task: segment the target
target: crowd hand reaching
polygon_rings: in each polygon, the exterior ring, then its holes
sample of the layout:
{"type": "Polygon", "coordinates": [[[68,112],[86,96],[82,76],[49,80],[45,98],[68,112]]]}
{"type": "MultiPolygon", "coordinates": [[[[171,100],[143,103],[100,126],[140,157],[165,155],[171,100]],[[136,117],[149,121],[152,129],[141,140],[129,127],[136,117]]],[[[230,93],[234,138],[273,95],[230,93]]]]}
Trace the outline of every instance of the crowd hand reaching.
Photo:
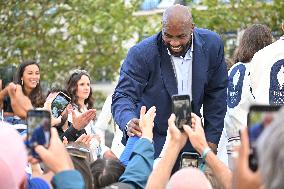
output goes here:
{"type": "MultiPolygon", "coordinates": [[[[95,135],[91,134],[89,135],[83,134],[74,142],[79,143],[83,143],[86,147],[90,148],[90,144],[92,139],[94,138],[98,140],[100,142],[99,138],[97,139],[95,135]]],[[[64,141],[62,141],[65,146],[68,144],[68,140],[64,135],[63,140],[64,141]]]]}
{"type": "Polygon", "coordinates": [[[249,143],[247,129],[242,130],[241,139],[241,146],[236,149],[235,156],[235,168],[233,174],[233,187],[237,189],[248,188],[252,189],[261,188],[262,183],[261,182],[261,178],[259,170],[257,172],[253,172],[249,167],[249,143]]]}
{"type": "Polygon", "coordinates": [[[187,137],[185,133],[181,132],[180,131],[176,126],[175,124],[175,120],[176,118],[174,114],[171,114],[170,118],[168,120],[168,126],[166,142],[168,146],[174,146],[178,147],[179,152],[184,146],[187,140],[187,137]]]}
{"type": "Polygon", "coordinates": [[[49,167],[49,169],[55,173],[61,172],[62,171],[75,169],[74,168],[71,158],[65,148],[64,144],[61,141],[58,135],[56,128],[51,128],[51,134],[50,145],[48,149],[47,149],[41,145],[35,146],[35,150],[39,155],[44,163],[49,167]]]}
{"type": "Polygon", "coordinates": [[[92,134],[89,135],[83,134],[74,142],[78,142],[76,143],[80,142],[83,143],[86,147],[90,148],[90,145],[91,141],[94,137],[94,135],[92,134]]]}
{"type": "Polygon", "coordinates": [[[207,141],[206,140],[204,131],[202,126],[200,117],[193,113],[191,113],[191,127],[188,125],[184,125],[183,127],[188,136],[189,139],[192,145],[197,151],[200,154],[202,154],[204,149],[208,147],[207,141]]]}
{"type": "Polygon", "coordinates": [[[72,114],[72,119],[73,127],[78,130],[84,129],[89,123],[91,120],[95,119],[96,115],[96,109],[90,109],[83,113],[79,115],[76,115],[76,113],[73,109],[69,108],[68,110],[68,114],[70,111],[72,114]]]}
{"type": "Polygon", "coordinates": [[[68,140],[64,135],[62,143],[66,146],[68,144],[68,140]]]}
{"type": "Polygon", "coordinates": [[[153,106],[146,112],[146,107],[144,106],[142,106],[140,110],[140,115],[139,126],[142,131],[142,137],[148,138],[152,140],[153,138],[153,130],[152,132],[154,125],[154,119],[156,115],[156,108],[157,107],[153,106]]]}
{"type": "Polygon", "coordinates": [[[4,97],[8,95],[8,91],[6,86],[2,91],[0,86],[0,109],[4,108],[3,107],[3,101],[4,97]]]}
{"type": "Polygon", "coordinates": [[[23,119],[25,119],[27,115],[27,111],[31,109],[33,109],[33,107],[29,98],[23,94],[22,88],[21,85],[10,83],[7,87],[8,93],[11,100],[11,105],[13,109],[14,114],[18,116],[23,119]]]}

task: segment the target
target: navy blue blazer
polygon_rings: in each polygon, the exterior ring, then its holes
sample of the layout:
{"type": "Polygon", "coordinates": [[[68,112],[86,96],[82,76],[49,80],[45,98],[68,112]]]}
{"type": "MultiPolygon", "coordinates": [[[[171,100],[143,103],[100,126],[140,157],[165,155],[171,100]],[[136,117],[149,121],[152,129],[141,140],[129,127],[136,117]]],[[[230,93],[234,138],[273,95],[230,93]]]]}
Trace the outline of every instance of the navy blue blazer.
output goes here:
{"type": "MultiPolygon", "coordinates": [[[[163,146],[168,126],[167,121],[172,111],[171,100],[171,96],[178,93],[177,84],[170,57],[165,46],[162,41],[161,32],[141,41],[130,49],[120,71],[120,77],[112,98],[112,113],[116,122],[122,131],[130,119],[134,118],[139,118],[140,108],[143,104],[148,110],[152,105],[157,107],[154,130],[153,128],[154,135],[155,157],[159,155],[163,146]]],[[[203,112],[206,138],[210,142],[218,144],[222,132],[226,110],[227,69],[224,58],[224,54],[223,43],[219,35],[209,30],[197,28],[194,28],[193,49],[192,76],[192,111],[201,117],[200,110],[203,103],[203,112]]]]}

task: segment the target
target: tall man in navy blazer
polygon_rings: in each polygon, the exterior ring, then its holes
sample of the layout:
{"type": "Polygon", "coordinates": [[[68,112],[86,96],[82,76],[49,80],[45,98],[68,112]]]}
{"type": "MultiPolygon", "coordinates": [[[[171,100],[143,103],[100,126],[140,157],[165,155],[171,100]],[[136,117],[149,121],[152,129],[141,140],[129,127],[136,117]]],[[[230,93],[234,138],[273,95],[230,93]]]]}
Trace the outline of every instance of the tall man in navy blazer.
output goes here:
{"type": "MultiPolygon", "coordinates": [[[[191,14],[185,6],[179,5],[175,5],[170,7],[164,12],[162,21],[163,27],[162,31],[150,37],[145,39],[130,49],[120,71],[120,76],[118,84],[113,95],[112,108],[112,113],[116,122],[120,127],[120,129],[127,132],[129,136],[140,135],[141,131],[138,125],[139,112],[142,105],[147,107],[156,106],[157,110],[157,115],[155,119],[154,136],[155,158],[158,157],[164,144],[168,126],[167,121],[172,112],[171,103],[171,96],[175,94],[189,94],[192,99],[192,111],[201,117],[200,109],[203,104],[203,112],[205,132],[208,143],[212,150],[216,152],[218,143],[222,132],[226,110],[227,69],[224,59],[224,54],[223,43],[219,35],[211,31],[205,29],[195,28],[193,22],[191,14]]],[[[194,151],[189,143],[184,147],[184,151],[194,151]]]]}

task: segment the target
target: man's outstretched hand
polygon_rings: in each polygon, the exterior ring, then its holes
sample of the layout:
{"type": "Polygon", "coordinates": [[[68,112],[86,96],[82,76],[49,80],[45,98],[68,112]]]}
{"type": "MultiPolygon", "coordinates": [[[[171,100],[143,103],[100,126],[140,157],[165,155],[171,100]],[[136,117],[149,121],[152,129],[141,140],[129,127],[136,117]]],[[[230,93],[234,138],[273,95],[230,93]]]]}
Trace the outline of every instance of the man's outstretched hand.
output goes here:
{"type": "Polygon", "coordinates": [[[142,136],[142,132],[140,127],[139,126],[139,119],[135,118],[134,118],[132,119],[131,119],[129,123],[127,125],[127,135],[131,137],[136,135],[137,136],[141,137],[142,136]]]}

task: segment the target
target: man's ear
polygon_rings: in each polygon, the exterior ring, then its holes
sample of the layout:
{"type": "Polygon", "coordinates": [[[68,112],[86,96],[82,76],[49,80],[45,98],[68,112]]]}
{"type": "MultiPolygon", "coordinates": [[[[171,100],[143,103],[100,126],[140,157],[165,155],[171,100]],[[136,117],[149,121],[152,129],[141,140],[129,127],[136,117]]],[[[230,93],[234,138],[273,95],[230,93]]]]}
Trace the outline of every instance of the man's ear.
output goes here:
{"type": "Polygon", "coordinates": [[[284,32],[284,22],[282,22],[282,29],[284,32]]]}

